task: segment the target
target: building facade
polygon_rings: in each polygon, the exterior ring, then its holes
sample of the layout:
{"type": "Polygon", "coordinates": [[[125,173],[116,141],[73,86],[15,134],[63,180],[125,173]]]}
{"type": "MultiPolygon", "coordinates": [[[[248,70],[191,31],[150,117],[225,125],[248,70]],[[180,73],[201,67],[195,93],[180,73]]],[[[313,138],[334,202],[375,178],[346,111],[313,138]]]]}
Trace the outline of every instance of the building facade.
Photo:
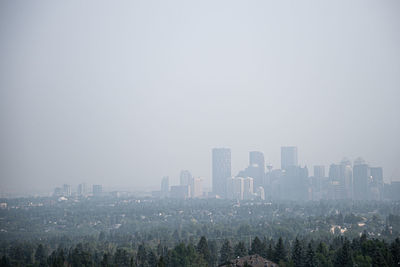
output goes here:
{"type": "Polygon", "coordinates": [[[227,180],[231,175],[231,150],[227,148],[214,148],[212,151],[212,190],[214,195],[219,196],[223,198],[226,197],[227,180]]]}

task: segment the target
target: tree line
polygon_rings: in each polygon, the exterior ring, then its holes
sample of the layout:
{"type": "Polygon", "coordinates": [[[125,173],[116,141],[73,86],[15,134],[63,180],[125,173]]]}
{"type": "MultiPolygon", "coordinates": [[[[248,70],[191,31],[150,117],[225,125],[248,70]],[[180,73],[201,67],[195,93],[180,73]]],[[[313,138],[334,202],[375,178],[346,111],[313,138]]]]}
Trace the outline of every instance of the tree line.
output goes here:
{"type": "Polygon", "coordinates": [[[400,266],[400,237],[389,243],[384,240],[368,238],[367,234],[363,233],[360,237],[350,240],[344,237],[335,237],[328,241],[308,240],[297,238],[293,240],[285,240],[281,237],[277,240],[255,237],[248,244],[244,241],[233,242],[227,239],[219,243],[214,240],[208,240],[203,235],[197,243],[183,242],[178,243],[171,248],[161,243],[154,245],[142,243],[135,247],[129,245],[116,247],[106,240],[82,243],[69,247],[60,246],[52,251],[46,244],[12,243],[7,247],[3,247],[1,253],[0,267],[17,266],[31,266],[50,267],[82,266],[162,267],[185,267],[189,266],[212,267],[227,264],[233,259],[249,255],[257,254],[282,266],[304,267],[321,266],[400,266]]]}

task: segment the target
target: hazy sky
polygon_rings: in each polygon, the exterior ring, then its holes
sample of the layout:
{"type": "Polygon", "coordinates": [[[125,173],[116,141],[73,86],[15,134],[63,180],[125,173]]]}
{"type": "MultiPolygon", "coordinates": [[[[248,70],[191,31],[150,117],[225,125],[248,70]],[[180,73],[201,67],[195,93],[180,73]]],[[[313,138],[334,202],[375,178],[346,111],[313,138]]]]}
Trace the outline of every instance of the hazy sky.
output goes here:
{"type": "Polygon", "coordinates": [[[206,177],[206,185],[211,185],[211,148],[216,147],[231,147],[233,174],[247,166],[249,150],[260,150],[274,167],[280,167],[280,145],[298,145],[300,164],[309,166],[339,162],[344,156],[352,160],[360,155],[373,166],[383,166],[386,181],[400,179],[400,1],[231,1],[26,1],[4,0],[0,5],[0,192],[33,191],[51,191],[53,187],[64,183],[77,184],[82,182],[102,184],[106,187],[137,189],[159,185],[162,176],[169,175],[172,184],[178,183],[180,169],[189,169],[193,175],[206,177]]]}

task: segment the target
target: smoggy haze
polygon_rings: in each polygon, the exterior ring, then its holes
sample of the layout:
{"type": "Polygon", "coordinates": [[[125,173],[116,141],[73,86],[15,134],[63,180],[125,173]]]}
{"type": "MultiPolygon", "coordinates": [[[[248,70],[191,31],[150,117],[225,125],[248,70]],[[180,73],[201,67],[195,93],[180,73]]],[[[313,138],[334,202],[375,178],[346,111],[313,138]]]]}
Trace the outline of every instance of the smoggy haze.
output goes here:
{"type": "Polygon", "coordinates": [[[99,183],[110,187],[131,188],[158,187],[162,176],[169,175],[172,183],[177,183],[180,170],[189,169],[193,175],[205,177],[205,185],[211,185],[211,148],[216,147],[231,147],[233,175],[248,165],[248,151],[260,150],[274,167],[280,168],[280,145],[298,146],[299,164],[310,166],[338,162],[344,157],[351,159],[361,156],[373,166],[383,166],[385,181],[400,180],[400,104],[400,1],[387,1],[173,1],[1,1],[0,9],[0,192],[51,191],[54,186],[64,183],[99,183]]]}

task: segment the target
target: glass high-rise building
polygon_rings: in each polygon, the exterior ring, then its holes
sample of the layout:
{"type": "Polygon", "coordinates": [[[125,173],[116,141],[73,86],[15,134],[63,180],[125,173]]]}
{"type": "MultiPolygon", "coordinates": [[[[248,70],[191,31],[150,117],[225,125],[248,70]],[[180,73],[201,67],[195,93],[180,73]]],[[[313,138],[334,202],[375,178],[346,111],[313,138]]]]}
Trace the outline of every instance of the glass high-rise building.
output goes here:
{"type": "Polygon", "coordinates": [[[164,195],[168,195],[169,189],[169,176],[165,176],[162,178],[161,185],[161,191],[164,195]]]}
{"type": "Polygon", "coordinates": [[[364,163],[355,163],[354,167],[353,168],[353,177],[354,199],[357,200],[367,200],[368,198],[368,186],[371,175],[370,173],[370,169],[368,165],[364,163]]]}
{"type": "Polygon", "coordinates": [[[227,148],[214,148],[212,151],[212,190],[214,194],[225,198],[226,196],[227,179],[231,177],[231,150],[227,148]]]}
{"type": "Polygon", "coordinates": [[[246,175],[244,176],[248,176],[254,178],[254,187],[256,188],[260,186],[265,186],[265,162],[264,155],[262,152],[256,151],[253,151],[249,152],[249,166],[246,170],[246,175]]]}
{"type": "Polygon", "coordinates": [[[297,147],[292,146],[289,146],[285,147],[281,147],[281,168],[282,170],[286,170],[289,167],[293,167],[293,166],[297,167],[298,166],[297,147]]]}

